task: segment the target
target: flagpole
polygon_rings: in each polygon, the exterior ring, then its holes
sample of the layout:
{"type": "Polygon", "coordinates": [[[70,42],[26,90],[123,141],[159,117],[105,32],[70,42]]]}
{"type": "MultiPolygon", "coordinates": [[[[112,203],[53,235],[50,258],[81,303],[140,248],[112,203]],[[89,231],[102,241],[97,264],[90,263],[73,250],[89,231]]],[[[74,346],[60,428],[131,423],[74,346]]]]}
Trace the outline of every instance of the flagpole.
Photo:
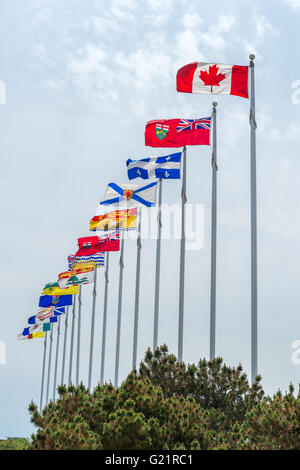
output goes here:
{"type": "Polygon", "coordinates": [[[142,212],[140,207],[139,212],[139,222],[137,240],[137,254],[136,275],[136,279],[135,302],[134,326],[133,347],[133,356],[132,369],[135,370],[137,363],[137,351],[138,333],[139,311],[140,286],[140,275],[141,253],[141,247],[142,249],[141,240],[141,222],[142,212]]]}
{"type": "Polygon", "coordinates": [[[68,327],[68,315],[69,307],[66,307],[65,321],[64,338],[63,352],[62,365],[61,386],[62,385],[64,384],[65,360],[66,356],[67,333],[68,327]]]}
{"type": "Polygon", "coordinates": [[[96,301],[97,291],[97,268],[95,265],[94,275],[94,279],[93,298],[92,315],[91,330],[90,347],[89,366],[88,387],[89,390],[91,390],[92,374],[93,359],[94,339],[95,316],[96,301]]]}
{"type": "Polygon", "coordinates": [[[57,375],[58,363],[59,348],[60,336],[60,324],[61,318],[59,315],[58,319],[57,338],[56,351],[55,368],[54,373],[53,392],[53,400],[55,400],[56,392],[57,375]]]}
{"type": "Polygon", "coordinates": [[[211,220],[211,288],[210,311],[210,360],[215,359],[216,337],[216,272],[217,250],[217,173],[218,169],[217,164],[217,110],[216,112],[217,103],[213,101],[213,110],[212,114],[213,124],[213,141],[212,164],[212,197],[211,220]]]}
{"type": "Polygon", "coordinates": [[[158,234],[156,252],[156,267],[155,290],[154,314],[154,324],[153,347],[153,351],[155,351],[158,345],[158,334],[159,312],[160,285],[160,271],[161,249],[161,233],[162,229],[161,216],[162,192],[162,179],[160,179],[158,184],[159,186],[158,210],[158,234]]]}
{"type": "Polygon", "coordinates": [[[76,300],[76,295],[73,295],[73,302],[72,317],[72,321],[71,340],[70,351],[69,370],[69,377],[68,382],[70,387],[72,384],[72,379],[73,359],[74,340],[75,328],[75,320],[76,314],[75,316],[76,300]]]}
{"type": "Polygon", "coordinates": [[[43,362],[42,375],[41,387],[40,406],[40,414],[42,411],[43,396],[44,388],[45,368],[46,362],[46,358],[47,340],[47,332],[45,333],[44,344],[43,362]]]}
{"type": "Polygon", "coordinates": [[[46,397],[46,405],[48,404],[49,394],[50,377],[51,367],[52,350],[53,338],[53,324],[50,324],[50,346],[49,353],[48,372],[47,382],[46,397]]]}
{"type": "Polygon", "coordinates": [[[257,375],[258,367],[258,347],[257,332],[258,328],[257,311],[257,201],[256,178],[256,129],[257,127],[255,117],[256,113],[255,106],[255,74],[254,63],[255,55],[251,54],[249,57],[250,61],[251,83],[250,114],[251,138],[251,144],[250,148],[251,154],[251,362],[252,382],[254,382],[257,375]]]}
{"type": "Polygon", "coordinates": [[[109,276],[109,252],[107,252],[106,255],[106,262],[105,281],[104,302],[103,321],[102,342],[101,364],[100,383],[102,386],[104,383],[104,377],[105,363],[106,341],[107,318],[107,310],[108,298],[109,276]]]}
{"type": "Polygon", "coordinates": [[[182,229],[181,240],[180,263],[180,275],[179,298],[179,316],[178,339],[178,359],[181,363],[183,359],[183,337],[184,315],[184,296],[185,274],[185,208],[187,200],[186,195],[186,146],[184,146],[183,153],[183,161],[182,184],[182,192],[181,196],[182,200],[182,229]]]}
{"type": "Polygon", "coordinates": [[[119,263],[120,267],[119,276],[119,284],[118,305],[118,309],[117,328],[116,349],[115,372],[115,387],[118,387],[119,371],[119,367],[120,345],[121,322],[122,308],[122,298],[123,282],[124,260],[124,235],[121,231],[120,237],[121,235],[121,244],[120,259],[119,263]]]}
{"type": "Polygon", "coordinates": [[[82,292],[82,287],[80,284],[79,288],[78,303],[78,321],[77,340],[77,352],[76,371],[76,386],[79,386],[79,378],[80,360],[80,351],[81,331],[81,316],[82,296],[81,298],[82,292]]]}

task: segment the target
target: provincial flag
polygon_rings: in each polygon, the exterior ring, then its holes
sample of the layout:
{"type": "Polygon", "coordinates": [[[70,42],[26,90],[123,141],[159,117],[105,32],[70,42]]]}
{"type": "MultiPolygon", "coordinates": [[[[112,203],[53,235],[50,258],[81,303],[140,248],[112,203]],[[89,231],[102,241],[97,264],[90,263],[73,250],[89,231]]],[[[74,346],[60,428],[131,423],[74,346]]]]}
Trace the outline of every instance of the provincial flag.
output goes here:
{"type": "Polygon", "coordinates": [[[145,145],[152,147],[182,147],[188,145],[210,145],[210,139],[211,117],[205,117],[207,118],[191,119],[180,119],[158,120],[149,121],[146,125],[145,134],[145,145]]]}
{"type": "Polygon", "coordinates": [[[115,229],[121,231],[136,230],[137,210],[135,207],[134,209],[120,210],[113,211],[103,215],[96,215],[90,222],[90,231],[109,231],[115,229]]]}
{"type": "Polygon", "coordinates": [[[128,175],[129,181],[136,178],[149,179],[153,178],[162,179],[180,179],[181,161],[182,152],[171,154],[171,155],[160,157],[147,158],[139,160],[133,160],[129,159],[127,162],[128,171],[128,175]]]}
{"type": "Polygon", "coordinates": [[[45,335],[44,332],[37,332],[39,333],[35,333],[25,336],[22,334],[18,335],[18,340],[27,340],[40,338],[44,338],[45,335]]]}
{"type": "Polygon", "coordinates": [[[248,66],[242,66],[207,63],[201,62],[199,63],[195,62],[182,67],[177,74],[177,92],[208,94],[223,94],[239,96],[245,98],[249,98],[248,87],[248,66]]]}
{"type": "Polygon", "coordinates": [[[23,330],[22,334],[18,335],[18,339],[32,339],[42,337],[44,336],[44,332],[50,331],[51,329],[51,325],[50,323],[47,323],[43,324],[37,324],[31,327],[28,327],[23,330]],[[40,334],[43,333],[43,335],[40,334]]]}
{"type": "Polygon", "coordinates": [[[40,297],[39,306],[40,307],[45,308],[49,307],[54,306],[55,308],[68,306],[72,305],[73,301],[71,300],[73,299],[72,295],[54,296],[50,296],[46,295],[40,297]]]}
{"type": "Polygon", "coordinates": [[[76,295],[79,293],[79,289],[76,285],[66,289],[62,290],[59,286],[58,282],[54,283],[49,283],[45,285],[43,292],[42,290],[42,295],[50,295],[54,296],[69,295],[76,295]]]}
{"type": "Polygon", "coordinates": [[[69,270],[74,270],[82,268],[87,269],[94,269],[95,267],[99,267],[104,266],[104,252],[100,252],[92,255],[80,256],[72,255],[68,256],[68,260],[69,270]]]}
{"type": "Polygon", "coordinates": [[[28,319],[28,324],[32,325],[41,323],[46,322],[54,323],[57,321],[57,317],[65,313],[65,309],[64,307],[56,309],[54,307],[50,307],[48,308],[40,309],[37,315],[33,316],[28,319]]]}
{"type": "Polygon", "coordinates": [[[120,232],[115,232],[117,233],[100,236],[89,237],[79,238],[78,241],[79,250],[75,256],[84,256],[91,255],[95,254],[99,252],[105,252],[120,251],[120,232]]]}
{"type": "Polygon", "coordinates": [[[94,269],[93,269],[82,271],[78,269],[76,270],[68,271],[59,275],[59,279],[58,282],[62,289],[66,288],[67,286],[76,285],[80,285],[85,284],[92,283],[94,279],[94,269]]]}
{"type": "Polygon", "coordinates": [[[100,203],[100,207],[109,205],[116,206],[120,206],[123,204],[126,208],[139,207],[150,207],[155,206],[156,202],[157,182],[155,182],[145,185],[141,185],[130,183],[123,184],[115,183],[110,183],[107,187],[104,199],[100,203]]]}

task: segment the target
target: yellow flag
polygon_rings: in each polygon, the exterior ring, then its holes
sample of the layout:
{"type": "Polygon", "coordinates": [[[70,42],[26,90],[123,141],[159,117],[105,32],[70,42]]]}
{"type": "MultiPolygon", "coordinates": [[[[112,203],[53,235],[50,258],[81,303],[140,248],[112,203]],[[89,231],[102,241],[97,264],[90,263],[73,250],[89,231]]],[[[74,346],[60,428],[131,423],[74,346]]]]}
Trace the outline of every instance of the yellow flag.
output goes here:
{"type": "Polygon", "coordinates": [[[105,231],[114,230],[112,229],[127,230],[136,229],[137,210],[135,207],[134,209],[118,210],[108,213],[104,215],[95,216],[90,222],[90,230],[95,231],[100,230],[105,231]]]}
{"type": "Polygon", "coordinates": [[[69,295],[77,295],[79,292],[79,286],[77,285],[64,289],[60,289],[59,284],[57,283],[50,284],[52,283],[48,284],[47,284],[42,292],[42,295],[56,296],[69,295]]]}
{"type": "Polygon", "coordinates": [[[44,332],[41,332],[37,333],[33,333],[32,335],[32,339],[39,338],[43,338],[44,336],[44,332]]]}

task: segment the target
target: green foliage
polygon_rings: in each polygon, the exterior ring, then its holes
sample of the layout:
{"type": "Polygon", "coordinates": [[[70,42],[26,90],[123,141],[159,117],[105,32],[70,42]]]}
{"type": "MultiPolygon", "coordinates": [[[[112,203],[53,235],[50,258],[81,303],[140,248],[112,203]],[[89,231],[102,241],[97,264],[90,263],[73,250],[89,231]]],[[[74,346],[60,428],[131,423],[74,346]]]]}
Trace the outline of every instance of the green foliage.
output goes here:
{"type": "Polygon", "coordinates": [[[0,441],[0,450],[29,450],[30,448],[30,443],[28,439],[22,438],[12,439],[8,438],[7,440],[0,441]]]}
{"type": "Polygon", "coordinates": [[[153,353],[148,350],[139,370],[131,373],[119,388],[114,388],[111,384],[99,385],[91,392],[81,384],[78,388],[62,386],[58,389],[59,399],[45,407],[41,415],[33,402],[29,407],[32,422],[38,427],[36,434],[32,436],[32,449],[53,449],[160,450],[243,449],[291,449],[299,448],[299,407],[300,397],[295,397],[292,389],[284,397],[280,392],[273,398],[265,397],[258,376],[253,386],[249,385],[247,378],[240,365],[236,368],[227,367],[220,358],[208,362],[202,359],[197,366],[177,362],[175,355],[169,354],[166,346],[162,346],[153,353]]]}

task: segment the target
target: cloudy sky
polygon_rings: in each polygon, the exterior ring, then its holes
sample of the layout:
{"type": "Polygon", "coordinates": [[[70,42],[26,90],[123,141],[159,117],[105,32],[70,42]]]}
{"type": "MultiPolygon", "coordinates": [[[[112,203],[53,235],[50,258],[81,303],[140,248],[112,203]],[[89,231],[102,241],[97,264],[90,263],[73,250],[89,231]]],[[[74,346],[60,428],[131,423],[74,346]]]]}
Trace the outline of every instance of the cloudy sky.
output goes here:
{"type": "MultiPolygon", "coordinates": [[[[144,124],[150,119],[180,117],[191,118],[210,115],[212,97],[175,93],[176,69],[194,60],[247,65],[249,53],[256,53],[257,111],[258,244],[259,369],[267,392],[272,393],[299,379],[300,366],[292,362],[292,343],[299,339],[300,194],[298,149],[300,142],[299,100],[300,76],[296,46],[299,34],[300,0],[228,0],[205,3],[194,0],[112,0],[108,3],[103,0],[0,0],[0,81],[6,85],[6,104],[0,104],[1,199],[1,319],[0,338],[6,345],[6,365],[0,365],[0,436],[29,436],[33,430],[26,410],[30,399],[39,402],[43,341],[17,342],[16,337],[25,325],[28,317],[36,313],[40,292],[46,282],[55,281],[58,273],[66,269],[66,257],[75,250],[77,237],[88,235],[89,222],[108,182],[126,180],[125,160],[165,153],[144,147],[144,124]]],[[[237,97],[219,96],[218,100],[218,182],[217,353],[230,365],[242,364],[250,373],[250,222],[249,101],[237,97]]],[[[208,147],[188,148],[188,202],[204,206],[204,242],[201,250],[187,252],[184,358],[189,363],[209,354],[211,152],[208,147]]],[[[159,343],[167,343],[171,351],[177,351],[179,240],[164,240],[162,248],[162,293],[160,311],[159,343]]],[[[144,240],[142,255],[140,331],[138,349],[139,360],[152,342],[155,240],[144,240]]],[[[120,373],[123,379],[130,369],[132,353],[133,305],[136,246],[132,239],[126,242],[120,373]]],[[[117,307],[118,259],[117,255],[112,257],[108,317],[106,380],[113,379],[117,307]]],[[[83,296],[83,316],[81,378],[86,383],[87,379],[91,309],[91,286],[85,286],[83,296]]],[[[93,384],[99,380],[104,278],[99,272],[93,384]]],[[[180,182],[171,181],[164,184],[164,203],[172,204],[180,202],[180,182]]]]}

